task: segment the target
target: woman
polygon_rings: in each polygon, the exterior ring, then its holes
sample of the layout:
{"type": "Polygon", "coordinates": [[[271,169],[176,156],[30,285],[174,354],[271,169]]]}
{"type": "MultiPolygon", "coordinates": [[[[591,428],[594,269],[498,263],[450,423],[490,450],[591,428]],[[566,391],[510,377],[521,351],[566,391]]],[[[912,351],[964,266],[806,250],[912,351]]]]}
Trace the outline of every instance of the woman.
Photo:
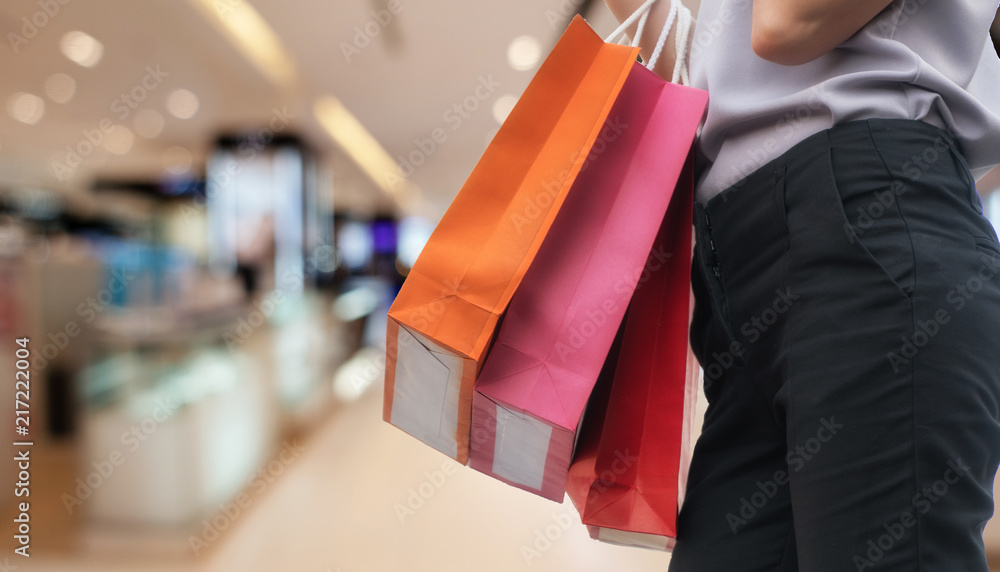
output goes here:
{"type": "MultiPolygon", "coordinates": [[[[987,571],[981,530],[993,512],[992,487],[1000,456],[1000,245],[975,190],[974,178],[1000,162],[1000,62],[987,34],[998,0],[703,0],[690,42],[691,85],[709,91],[710,103],[699,140],[694,287],[697,302],[690,339],[704,370],[709,405],[693,459],[671,572],[987,571]]],[[[654,6],[639,44],[648,58],[670,4],[662,0],[654,6]]],[[[638,7],[642,0],[606,0],[620,21],[638,7]]],[[[671,38],[655,72],[669,79],[674,65],[671,38]]]]}

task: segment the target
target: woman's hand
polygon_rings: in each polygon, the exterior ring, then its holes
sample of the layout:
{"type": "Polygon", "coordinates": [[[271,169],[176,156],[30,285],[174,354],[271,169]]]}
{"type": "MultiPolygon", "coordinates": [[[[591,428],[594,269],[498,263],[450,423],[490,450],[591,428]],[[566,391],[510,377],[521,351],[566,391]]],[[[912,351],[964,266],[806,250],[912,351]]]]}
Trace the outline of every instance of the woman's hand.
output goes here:
{"type": "Polygon", "coordinates": [[[888,6],[892,0],[753,0],[751,46],[756,55],[772,62],[784,65],[800,65],[813,60],[837,47],[852,36],[888,6]]]}
{"type": "MultiPolygon", "coordinates": [[[[640,53],[645,61],[649,61],[655,48],[656,43],[669,12],[670,0],[658,0],[652,7],[639,42],[640,53]]],[[[674,29],[667,38],[663,49],[653,69],[659,76],[669,81],[672,77],[676,54],[674,29]]],[[[607,5],[619,22],[626,20],[631,14],[643,4],[645,0],[604,0],[607,5]]],[[[683,0],[683,4],[692,11],[692,15],[696,16],[701,0],[683,0]]],[[[634,37],[638,24],[634,24],[626,31],[630,37],[634,37]]]]}

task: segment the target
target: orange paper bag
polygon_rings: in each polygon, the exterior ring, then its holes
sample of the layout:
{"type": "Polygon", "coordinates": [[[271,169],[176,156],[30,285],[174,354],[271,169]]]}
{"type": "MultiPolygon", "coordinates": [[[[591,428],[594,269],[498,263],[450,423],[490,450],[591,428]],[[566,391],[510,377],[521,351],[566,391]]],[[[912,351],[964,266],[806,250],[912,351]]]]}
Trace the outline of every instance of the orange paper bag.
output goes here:
{"type": "Polygon", "coordinates": [[[383,419],[458,461],[467,463],[473,386],[502,315],[596,140],[637,56],[638,49],[603,42],[582,19],[577,16],[546,59],[434,231],[389,311],[383,419]]]}

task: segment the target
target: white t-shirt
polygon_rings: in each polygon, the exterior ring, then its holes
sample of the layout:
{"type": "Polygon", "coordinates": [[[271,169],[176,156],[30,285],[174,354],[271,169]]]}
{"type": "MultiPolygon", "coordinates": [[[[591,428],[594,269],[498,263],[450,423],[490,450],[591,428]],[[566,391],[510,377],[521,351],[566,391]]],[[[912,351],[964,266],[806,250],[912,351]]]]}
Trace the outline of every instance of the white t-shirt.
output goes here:
{"type": "Polygon", "coordinates": [[[1000,61],[987,33],[1000,0],[897,0],[841,46],[811,62],[796,66],[784,66],[766,61],[753,53],[750,43],[752,0],[702,0],[693,36],[689,62],[692,86],[709,91],[708,110],[698,143],[700,169],[696,197],[703,203],[810,135],[843,122],[869,118],[919,119],[950,131],[960,144],[964,155],[977,179],[1000,161],[1000,61]]]}

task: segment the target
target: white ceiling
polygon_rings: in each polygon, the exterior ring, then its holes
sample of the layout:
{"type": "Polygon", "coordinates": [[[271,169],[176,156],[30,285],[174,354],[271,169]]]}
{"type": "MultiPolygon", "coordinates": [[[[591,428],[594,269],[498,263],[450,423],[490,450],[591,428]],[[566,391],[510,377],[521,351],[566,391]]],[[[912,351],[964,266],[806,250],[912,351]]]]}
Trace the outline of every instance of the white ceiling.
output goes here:
{"type": "MultiPolygon", "coordinates": [[[[249,0],[273,28],[295,62],[298,80],[291,89],[275,87],[189,3],[179,0],[47,0],[54,4],[68,2],[15,54],[8,34],[22,32],[23,19],[39,13],[39,0],[5,0],[0,7],[0,30],[4,39],[0,52],[0,106],[16,91],[43,95],[45,78],[60,71],[77,79],[76,96],[64,106],[46,99],[46,114],[37,125],[23,125],[0,112],[0,186],[13,187],[27,185],[58,189],[72,196],[84,196],[94,176],[155,179],[163,172],[162,152],[175,144],[191,150],[199,167],[215,135],[220,131],[265,125],[275,109],[286,109],[295,116],[290,130],[302,135],[322,152],[333,167],[335,200],[347,208],[372,209],[389,202],[333,144],[312,115],[312,101],[327,93],[340,99],[395,158],[417,149],[414,139],[427,139],[435,128],[446,128],[447,139],[411,177],[429,201],[429,215],[439,215],[457,192],[497,128],[490,106],[502,94],[520,95],[534,71],[512,71],[507,62],[507,47],[513,38],[527,34],[540,39],[544,52],[551,48],[575,8],[576,0],[509,0],[502,2],[399,0],[402,8],[371,42],[347,61],[342,46],[354,43],[359,29],[377,30],[372,12],[385,9],[387,0],[249,0]],[[66,146],[81,142],[84,130],[96,128],[103,118],[131,128],[135,111],[148,108],[160,111],[167,119],[163,133],[151,140],[137,136],[132,151],[119,157],[99,148],[68,180],[58,180],[48,167],[53,160],[66,160],[66,146]],[[84,68],[66,59],[59,51],[60,38],[70,30],[82,30],[104,43],[104,57],[94,68],[84,68]],[[443,114],[471,94],[483,77],[492,77],[501,87],[456,130],[443,114]],[[111,108],[117,98],[142,82],[148,66],[169,74],[125,120],[120,119],[120,107],[111,108]],[[201,99],[201,109],[192,119],[175,119],[165,112],[165,97],[176,88],[188,88],[201,99]]],[[[593,4],[591,24],[605,34],[615,25],[602,1],[593,4]]],[[[216,0],[219,5],[239,6],[244,0],[216,0]]]]}

